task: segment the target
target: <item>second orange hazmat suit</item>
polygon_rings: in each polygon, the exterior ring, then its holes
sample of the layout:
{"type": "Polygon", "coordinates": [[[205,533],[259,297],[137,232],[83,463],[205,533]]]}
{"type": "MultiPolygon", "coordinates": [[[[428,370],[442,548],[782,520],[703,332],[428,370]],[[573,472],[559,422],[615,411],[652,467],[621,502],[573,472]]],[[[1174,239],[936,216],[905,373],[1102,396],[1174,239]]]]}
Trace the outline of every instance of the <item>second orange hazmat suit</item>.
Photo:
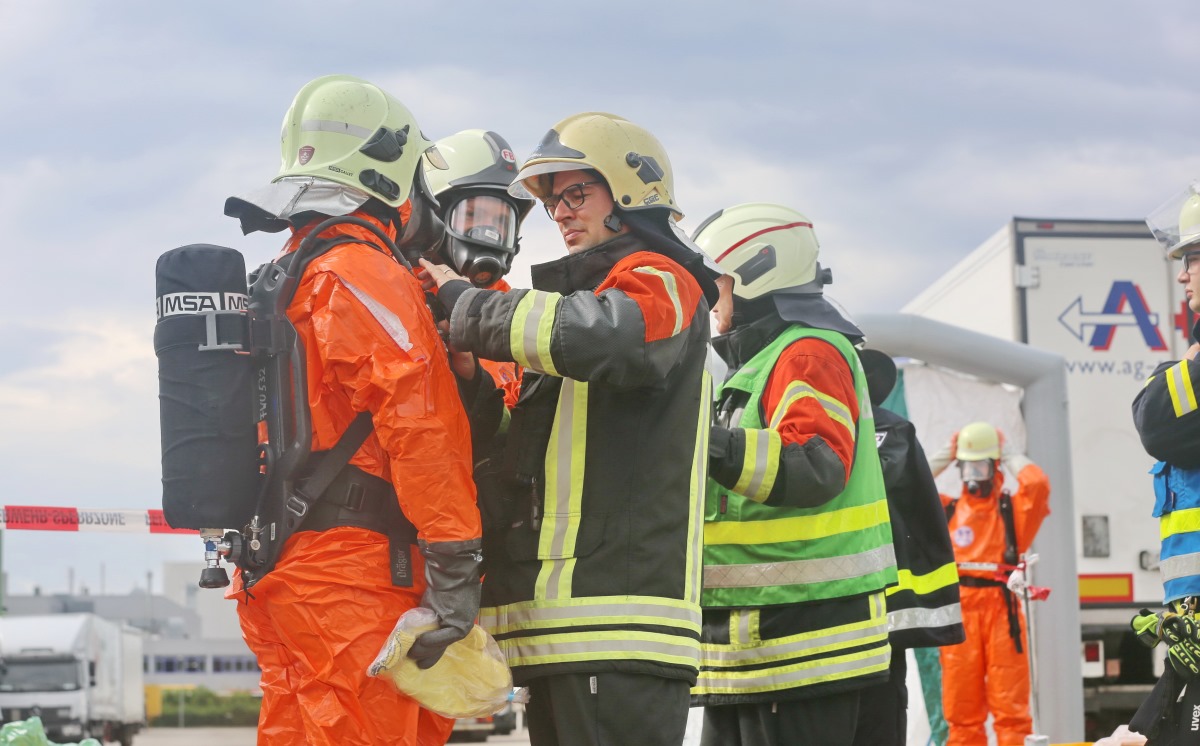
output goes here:
{"type": "MultiPolygon", "coordinates": [[[[947,746],[987,746],[985,723],[990,710],[999,746],[1021,746],[1033,727],[1029,712],[1030,683],[1028,663],[1024,646],[1028,644],[1024,616],[1017,604],[1016,610],[1022,641],[1020,653],[1010,632],[1008,592],[993,570],[970,569],[971,564],[997,564],[1005,562],[1006,532],[998,501],[1004,489],[1004,478],[997,461],[991,490],[985,494],[971,495],[965,486],[955,505],[949,528],[961,580],[961,601],[966,640],[962,644],[940,648],[943,683],[943,708],[950,728],[947,746]]],[[[1027,552],[1044,518],[1049,514],[1049,480],[1040,468],[1023,457],[1016,457],[1007,464],[1016,469],[1018,484],[1011,496],[1017,553],[1027,552]]],[[[953,498],[942,494],[943,504],[949,504],[953,498]]]]}

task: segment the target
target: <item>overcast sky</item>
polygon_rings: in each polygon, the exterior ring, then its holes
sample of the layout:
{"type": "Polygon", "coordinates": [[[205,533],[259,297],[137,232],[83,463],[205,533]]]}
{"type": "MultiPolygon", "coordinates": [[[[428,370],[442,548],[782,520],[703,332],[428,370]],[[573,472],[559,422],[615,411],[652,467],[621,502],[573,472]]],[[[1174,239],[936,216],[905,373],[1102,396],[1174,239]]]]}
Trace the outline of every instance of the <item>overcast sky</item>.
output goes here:
{"type": "MultiPolygon", "coordinates": [[[[613,111],[653,131],[669,152],[688,232],[713,211],[741,202],[770,200],[794,207],[812,218],[836,282],[828,291],[853,313],[896,310],[1014,216],[1140,219],[1199,173],[1200,32],[1191,3],[1063,0],[1059,2],[659,2],[311,2],[307,0],[187,3],[0,0],[0,139],[0,225],[5,289],[0,295],[0,503],[149,509],[160,505],[156,362],[152,346],[155,259],[174,246],[205,241],[239,248],[253,267],[276,252],[280,236],[245,237],[222,212],[224,198],[267,183],[277,170],[279,123],[297,89],[315,76],[344,72],[376,82],[407,104],[431,139],[469,128],[493,129],[510,140],[520,160],[558,119],[585,110],[613,111]]],[[[112,592],[130,591],[166,560],[202,560],[199,540],[177,536],[78,535],[9,531],[3,536],[3,563],[13,592],[66,591],[69,567],[80,585],[112,592]]],[[[544,213],[535,209],[527,223],[513,284],[527,283],[529,264],[560,256],[562,246],[544,213]]]]}

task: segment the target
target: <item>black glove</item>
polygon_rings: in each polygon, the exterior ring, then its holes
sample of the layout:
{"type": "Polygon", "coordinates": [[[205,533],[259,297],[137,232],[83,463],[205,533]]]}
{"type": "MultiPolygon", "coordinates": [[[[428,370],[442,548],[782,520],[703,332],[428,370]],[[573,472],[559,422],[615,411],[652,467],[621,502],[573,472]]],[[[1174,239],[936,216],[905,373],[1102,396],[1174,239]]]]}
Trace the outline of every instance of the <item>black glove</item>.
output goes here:
{"type": "Polygon", "coordinates": [[[425,558],[425,573],[428,586],[420,604],[435,612],[438,619],[438,628],[423,633],[416,639],[407,655],[417,661],[419,669],[428,669],[437,663],[446,647],[464,638],[471,630],[479,609],[480,595],[481,541],[477,539],[468,541],[428,543],[419,542],[420,551],[425,558]]]}
{"type": "Polygon", "coordinates": [[[1160,629],[1161,638],[1167,643],[1168,659],[1175,671],[1189,681],[1200,677],[1200,633],[1193,617],[1171,614],[1164,616],[1160,629]]]}

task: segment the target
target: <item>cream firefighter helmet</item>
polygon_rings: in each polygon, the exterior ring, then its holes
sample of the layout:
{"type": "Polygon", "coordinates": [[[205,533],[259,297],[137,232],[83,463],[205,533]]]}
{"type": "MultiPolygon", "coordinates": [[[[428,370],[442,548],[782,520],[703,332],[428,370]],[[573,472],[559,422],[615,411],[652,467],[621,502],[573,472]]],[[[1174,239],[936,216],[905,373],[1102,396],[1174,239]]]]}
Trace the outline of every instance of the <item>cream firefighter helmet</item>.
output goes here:
{"type": "Polygon", "coordinates": [[[509,191],[513,196],[544,198],[548,194],[555,172],[594,169],[608,182],[616,207],[626,211],[667,208],[677,221],[683,216],[673,196],[673,176],[670,162],[661,143],[648,131],[617,115],[598,112],[586,112],[566,118],[554,125],[523,164],[509,191]]]}
{"type": "Polygon", "coordinates": [[[990,424],[986,422],[974,422],[963,427],[957,434],[955,459],[959,461],[972,461],[997,460],[1001,458],[1001,445],[998,431],[990,424]]]}
{"type": "Polygon", "coordinates": [[[435,145],[447,164],[447,169],[436,169],[426,162],[425,173],[428,184],[439,204],[438,212],[446,226],[446,239],[442,246],[443,257],[461,274],[480,287],[490,286],[510,270],[513,257],[519,250],[519,226],[534,204],[534,200],[514,197],[507,192],[517,171],[515,157],[507,141],[497,133],[479,129],[470,129],[440,139],[435,145]]]}
{"type": "Polygon", "coordinates": [[[410,111],[399,101],[378,87],[364,80],[344,75],[331,75],[312,80],[298,92],[283,120],[281,139],[282,166],[273,181],[291,177],[316,177],[361,190],[393,207],[399,207],[409,199],[415,181],[421,178],[419,163],[423,154],[436,166],[445,166],[432,142],[425,138],[410,111]]]}
{"type": "Polygon", "coordinates": [[[1146,222],[1154,236],[1166,250],[1170,259],[1177,259],[1192,251],[1200,251],[1200,181],[1193,181],[1189,186],[1168,200],[1147,217],[1146,222]]]}
{"type": "Polygon", "coordinates": [[[735,279],[734,295],[744,300],[752,300],[773,292],[799,288],[817,283],[817,290],[831,279],[818,263],[819,245],[810,220],[800,213],[781,205],[765,203],[745,203],[720,211],[704,221],[693,236],[695,243],[729,275],[735,279]]]}

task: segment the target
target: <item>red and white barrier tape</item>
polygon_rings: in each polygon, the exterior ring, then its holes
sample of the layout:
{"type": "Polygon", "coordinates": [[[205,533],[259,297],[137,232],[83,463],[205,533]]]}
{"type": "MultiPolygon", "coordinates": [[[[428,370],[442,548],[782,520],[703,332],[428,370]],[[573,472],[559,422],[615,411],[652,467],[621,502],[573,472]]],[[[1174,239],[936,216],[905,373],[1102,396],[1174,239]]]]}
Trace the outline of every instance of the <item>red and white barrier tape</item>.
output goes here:
{"type": "Polygon", "coordinates": [[[195,529],[176,529],[168,525],[161,510],[97,509],[7,505],[0,508],[0,528],[12,530],[31,530],[81,532],[105,532],[198,535],[195,529]]]}

